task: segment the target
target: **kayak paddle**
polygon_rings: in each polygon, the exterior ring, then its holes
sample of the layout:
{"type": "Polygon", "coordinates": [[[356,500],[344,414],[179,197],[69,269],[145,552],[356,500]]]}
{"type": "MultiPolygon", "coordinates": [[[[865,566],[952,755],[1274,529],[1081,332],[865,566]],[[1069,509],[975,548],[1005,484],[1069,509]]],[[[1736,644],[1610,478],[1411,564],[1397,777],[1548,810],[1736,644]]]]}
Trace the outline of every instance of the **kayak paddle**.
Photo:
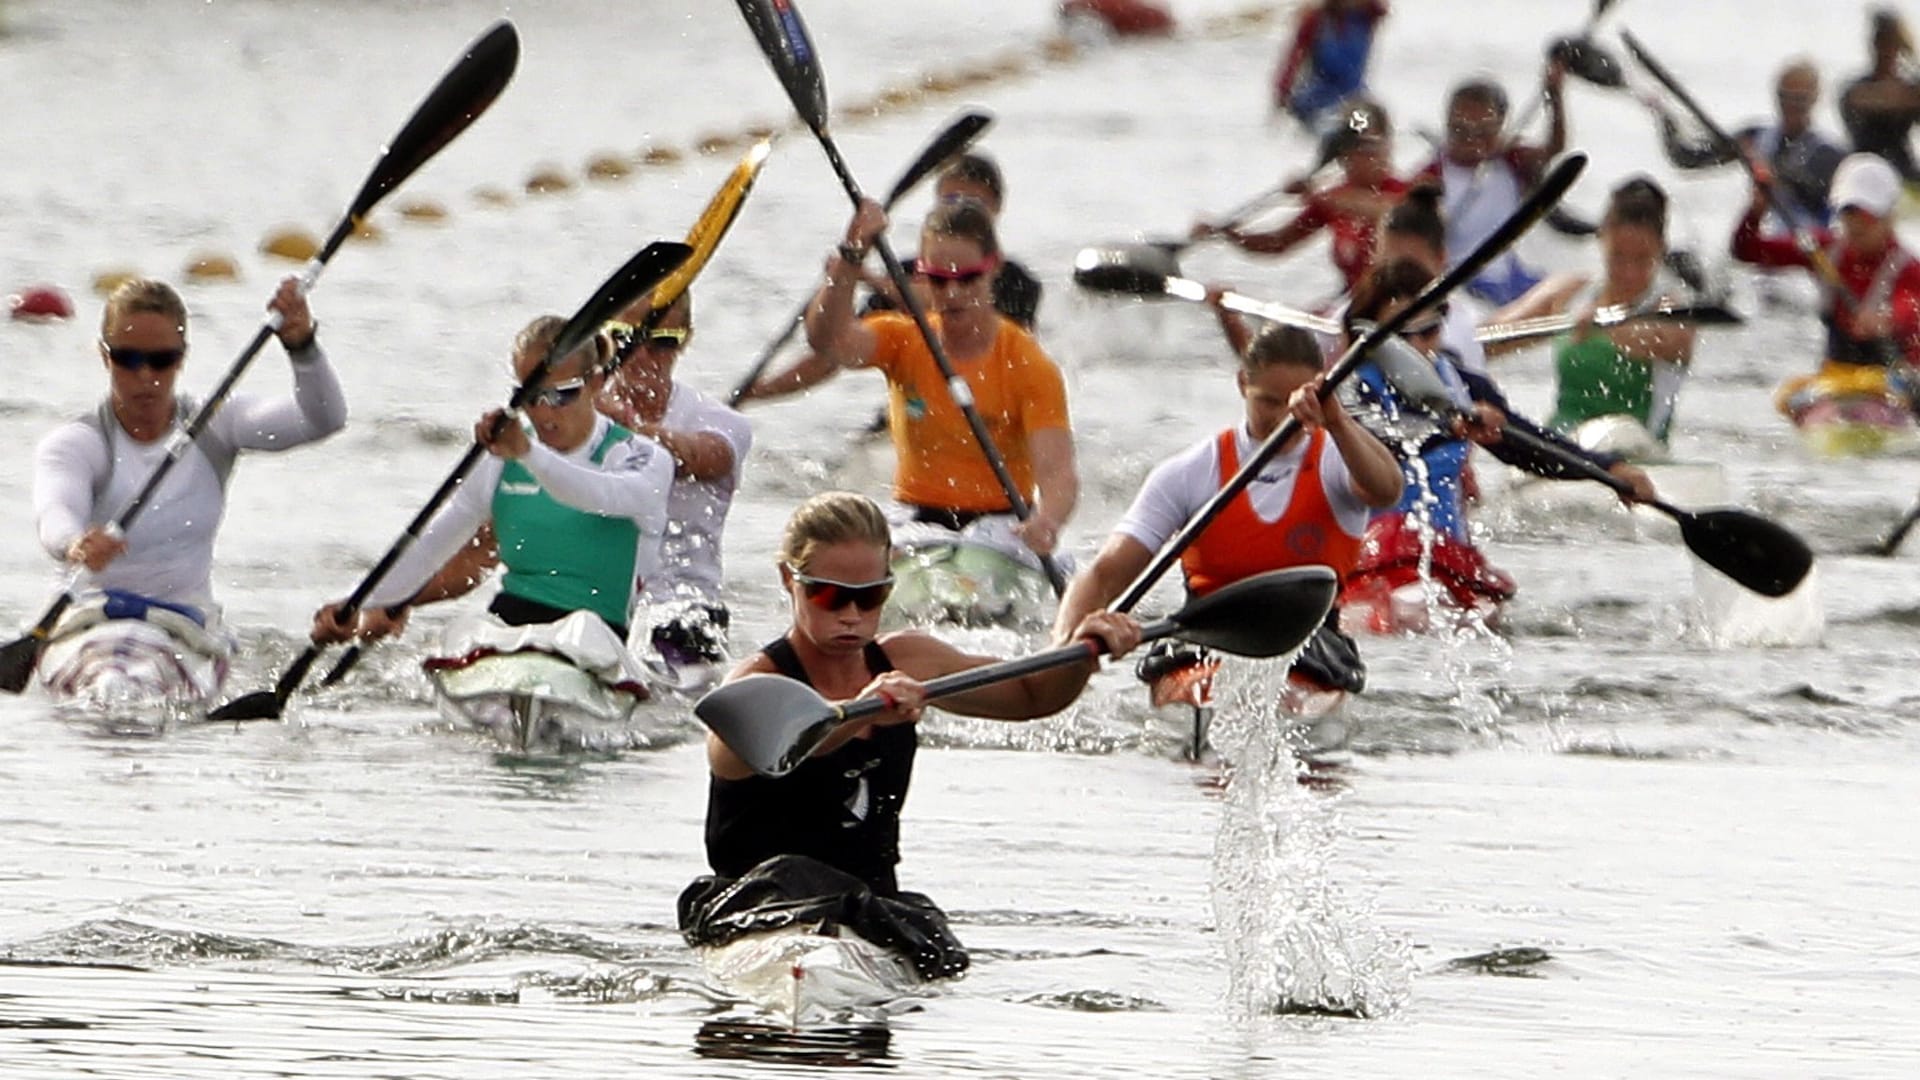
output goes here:
{"type": "Polygon", "coordinates": [[[1865,553],[1882,557],[1891,557],[1896,553],[1905,537],[1920,520],[1920,500],[1916,503],[1883,539],[1868,549],[1865,553]]]}
{"type": "MultiPolygon", "coordinates": [[[[1749,590],[1770,597],[1783,597],[1796,589],[1812,567],[1813,553],[1803,540],[1779,524],[1735,507],[1690,512],[1656,498],[1644,502],[1678,521],[1684,543],[1699,558],[1749,590]]],[[[1373,359],[1396,392],[1411,404],[1431,414],[1450,419],[1460,414],[1430,361],[1401,339],[1378,348],[1373,359]]],[[[1560,464],[1564,469],[1608,486],[1623,496],[1632,497],[1632,486],[1588,458],[1510,425],[1502,430],[1501,437],[1560,464]]]]}
{"type": "MultiPolygon", "coordinates": [[[[508,84],[517,66],[520,39],[511,23],[501,20],[468,47],[379,156],[349,208],[301,274],[303,292],[311,288],[330,259],[380,200],[402,183],[483,114],[508,84]]],[[[137,494],[107,528],[116,535],[123,534],[149,502],[163,480],[203,432],[281,320],[275,312],[262,325],[182,432],[172,435],[167,452],[137,494]]],[[[26,636],[0,648],[0,690],[17,694],[25,688],[50,633],[73,601],[84,567],[70,571],[62,592],[26,636]]]]}
{"type": "MultiPolygon", "coordinates": [[[[1200,282],[1179,276],[1170,256],[1158,245],[1145,244],[1083,249],[1075,258],[1073,280],[1080,286],[1096,292],[1121,293],[1149,299],[1168,298],[1205,303],[1208,289],[1200,282]]],[[[1221,296],[1221,307],[1270,321],[1326,334],[1339,333],[1341,324],[1336,320],[1280,304],[1257,300],[1229,291],[1221,296]]]]}
{"type": "MultiPolygon", "coordinates": [[[[543,359],[516,388],[494,428],[502,427],[539,392],[551,368],[596,336],[607,321],[657,285],[683,263],[692,250],[685,244],[658,240],[646,246],[603,283],[564,326],[543,359]]],[[[487,451],[477,440],[377,563],[367,573],[336,613],[342,624],[353,619],[365,601],[487,451]]],[[[273,689],[249,693],[214,710],[208,717],[215,720],[277,719],[319,655],[323,646],[311,641],[281,675],[273,689]]]]}
{"type": "MultiPolygon", "coordinates": [[[[969,112],[954,120],[931,141],[901,175],[882,204],[889,211],[927,176],[967,149],[992,122],[992,118],[984,113],[969,112]]],[[[810,293],[785,323],[781,332],[763,348],[748,371],[730,393],[728,404],[737,408],[773,358],[803,325],[805,313],[812,300],[810,293]]]]}
{"type": "MultiPolygon", "coordinates": [[[[1170,616],[1142,627],[1142,642],[1173,636],[1235,655],[1270,658],[1294,652],[1322,624],[1337,592],[1337,576],[1325,566],[1304,566],[1264,573],[1237,581],[1189,603],[1170,616]]],[[[883,713],[889,706],[877,696],[834,705],[804,683],[778,675],[754,674],[729,682],[706,694],[695,706],[695,715],[758,775],[780,777],[798,766],[839,724],[883,713]]],[[[1083,639],[1065,646],[928,680],[925,687],[929,701],[1061,666],[1097,660],[1106,650],[1101,642],[1083,639]]]]}
{"type": "MultiPolygon", "coordinates": [[[[814,134],[856,210],[865,197],[829,131],[825,85],[818,57],[793,0],[737,0],[737,5],[798,114],[814,134]]],[[[1032,508],[1014,480],[975,404],[969,384],[956,372],[902,266],[883,232],[873,244],[936,364],[955,405],[963,412],[973,435],[1007,499],[1012,513],[1023,523],[1032,517],[1032,508]]],[[[1052,555],[1036,553],[1056,596],[1064,592],[1067,578],[1052,555]]]]}
{"type": "MultiPolygon", "coordinates": [[[[1720,301],[1707,299],[1681,301],[1660,297],[1638,305],[1614,305],[1597,309],[1594,314],[1593,326],[1604,329],[1632,321],[1651,320],[1689,323],[1701,327],[1727,327],[1744,325],[1744,318],[1720,301]]],[[[1578,321],[1569,313],[1480,326],[1474,336],[1479,343],[1490,344],[1547,338],[1572,330],[1578,321]]]]}

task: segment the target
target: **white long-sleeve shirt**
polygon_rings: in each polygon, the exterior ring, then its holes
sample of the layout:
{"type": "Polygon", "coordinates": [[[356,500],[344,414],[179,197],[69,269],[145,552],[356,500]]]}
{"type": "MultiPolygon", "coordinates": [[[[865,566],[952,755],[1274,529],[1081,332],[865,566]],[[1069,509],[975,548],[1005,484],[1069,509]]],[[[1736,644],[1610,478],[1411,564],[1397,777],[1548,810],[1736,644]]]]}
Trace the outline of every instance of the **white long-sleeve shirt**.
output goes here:
{"type": "MultiPolygon", "coordinates": [[[[606,436],[611,420],[598,415],[592,433],[576,448],[562,454],[530,435],[530,450],[519,459],[550,497],[570,507],[593,514],[632,519],[639,529],[634,573],[641,582],[658,573],[675,467],[671,455],[653,441],[634,434],[610,447],[597,465],[591,456],[606,436]]],[[[365,607],[391,607],[409,599],[491,519],[493,497],[503,474],[504,460],[487,454],[474,469],[367,598],[365,607]]]]}
{"type": "MultiPolygon", "coordinates": [[[[210,581],[213,546],[225,509],[225,469],[215,462],[231,462],[240,451],[282,451],[322,439],[344,427],[348,413],[338,377],[317,343],[293,357],[294,394],[290,399],[234,394],[217,411],[195,445],[176,463],[126,532],[127,550],[92,579],[97,586],[121,589],[215,613],[210,581]]],[[[191,412],[182,409],[168,435],[145,444],[134,441],[106,407],[100,413],[70,420],[43,437],[35,452],[34,501],[39,541],[48,554],[64,564],[69,547],[90,527],[104,525],[118,517],[166,456],[171,437],[191,420],[191,412]]]]}

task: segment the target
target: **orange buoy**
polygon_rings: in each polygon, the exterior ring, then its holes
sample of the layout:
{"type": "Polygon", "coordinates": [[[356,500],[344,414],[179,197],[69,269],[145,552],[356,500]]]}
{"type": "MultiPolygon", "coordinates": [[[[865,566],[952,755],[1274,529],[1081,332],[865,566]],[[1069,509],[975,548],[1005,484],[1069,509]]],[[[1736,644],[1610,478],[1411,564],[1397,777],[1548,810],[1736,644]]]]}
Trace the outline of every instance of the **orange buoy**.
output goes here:
{"type": "Polygon", "coordinates": [[[525,182],[524,189],[528,194],[552,194],[567,191],[573,187],[573,183],[561,170],[553,166],[544,166],[536,169],[525,182]]]}
{"type": "Polygon", "coordinates": [[[93,292],[100,296],[108,296],[121,285],[140,276],[137,271],[125,268],[113,268],[96,273],[91,284],[93,292]]]}
{"type": "Polygon", "coordinates": [[[448,216],[447,208],[439,201],[427,198],[417,198],[403,203],[399,207],[399,212],[403,219],[414,222],[435,223],[444,221],[448,216]]]}
{"type": "Polygon", "coordinates": [[[299,228],[287,227],[270,232],[262,239],[259,249],[263,254],[293,262],[306,262],[318,254],[319,244],[311,233],[299,228]]]}
{"type": "Polygon", "coordinates": [[[1143,0],[1064,0],[1059,9],[1061,17],[1087,16],[1102,21],[1115,36],[1146,36],[1171,34],[1174,28],[1173,16],[1162,6],[1143,0]]]}
{"type": "Polygon", "coordinates": [[[12,319],[34,321],[51,321],[71,318],[75,312],[74,305],[65,292],[51,285],[33,285],[9,297],[10,312],[12,319]]]}
{"type": "Polygon", "coordinates": [[[632,172],[631,166],[625,158],[612,152],[603,152],[590,159],[586,167],[586,175],[590,180],[609,182],[626,179],[632,172]]]}
{"type": "Polygon", "coordinates": [[[183,271],[187,279],[200,282],[221,281],[234,281],[240,277],[237,263],[231,257],[216,253],[201,253],[191,258],[183,271]]]}

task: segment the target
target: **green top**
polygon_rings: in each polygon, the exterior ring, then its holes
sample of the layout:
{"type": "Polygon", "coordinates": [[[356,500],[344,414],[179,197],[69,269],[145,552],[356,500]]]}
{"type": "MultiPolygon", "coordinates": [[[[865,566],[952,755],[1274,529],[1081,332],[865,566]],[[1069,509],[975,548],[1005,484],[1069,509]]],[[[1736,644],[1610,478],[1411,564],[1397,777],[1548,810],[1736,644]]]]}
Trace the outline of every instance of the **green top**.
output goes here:
{"type": "Polygon", "coordinates": [[[1556,338],[1554,349],[1557,379],[1555,410],[1549,424],[1559,431],[1568,432],[1587,421],[1609,415],[1629,415],[1638,421],[1663,444],[1667,441],[1681,374],[1678,365],[1634,359],[1625,355],[1602,333],[1576,343],[1569,334],[1556,338]]]}
{"type": "MultiPolygon", "coordinates": [[[[570,507],[548,495],[532,474],[520,461],[506,461],[492,501],[492,516],[500,557],[507,570],[501,588],[510,595],[567,611],[591,610],[612,625],[625,624],[635,584],[640,527],[632,519],[599,515],[570,507]]],[[[589,459],[598,466],[612,447],[632,436],[632,432],[612,423],[589,459]]]]}

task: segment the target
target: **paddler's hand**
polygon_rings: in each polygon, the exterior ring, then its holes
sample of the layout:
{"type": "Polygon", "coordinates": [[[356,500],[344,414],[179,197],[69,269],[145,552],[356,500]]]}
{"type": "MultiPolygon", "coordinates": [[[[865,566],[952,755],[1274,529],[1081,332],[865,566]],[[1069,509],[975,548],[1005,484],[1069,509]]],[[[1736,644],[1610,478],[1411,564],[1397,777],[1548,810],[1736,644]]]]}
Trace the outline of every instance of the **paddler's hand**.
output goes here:
{"type": "Polygon", "coordinates": [[[294,275],[283,279],[267,307],[281,316],[281,323],[275,334],[289,353],[299,352],[312,344],[315,331],[315,324],[299,278],[294,275]]]}
{"type": "Polygon", "coordinates": [[[314,614],[310,631],[310,640],[317,645],[339,644],[351,641],[355,633],[356,621],[342,619],[340,614],[341,602],[334,602],[322,606],[314,614]]]}
{"type": "Polygon", "coordinates": [[[876,239],[884,233],[888,224],[886,212],[878,203],[870,198],[863,198],[848,225],[845,235],[844,244],[863,253],[871,249],[876,239]]]}
{"type": "Polygon", "coordinates": [[[923,684],[899,671],[891,671],[879,675],[862,690],[861,697],[878,697],[889,706],[887,710],[871,720],[871,727],[885,727],[917,722],[921,718],[926,702],[925,688],[923,684]]]}
{"type": "Polygon", "coordinates": [[[1623,461],[1613,464],[1607,471],[1613,476],[1627,483],[1630,487],[1630,492],[1620,494],[1621,501],[1628,504],[1653,501],[1658,495],[1651,479],[1645,471],[1629,463],[1623,461]]]}
{"type": "Polygon", "coordinates": [[[1853,336],[1859,339],[1870,340],[1882,339],[1892,336],[1894,327],[1893,316],[1890,306],[1867,307],[1863,306],[1853,310],[1849,322],[1853,336]]]}
{"type": "Polygon", "coordinates": [[[516,460],[530,451],[530,441],[522,425],[504,410],[496,409],[489,412],[476,424],[474,437],[477,443],[496,456],[509,460],[516,460]]]}
{"type": "Polygon", "coordinates": [[[1344,418],[1344,412],[1337,400],[1331,394],[1323,401],[1320,394],[1325,382],[1324,372],[1294,391],[1288,401],[1289,414],[1309,430],[1326,427],[1331,419],[1337,416],[1344,418]]]}
{"type": "Polygon", "coordinates": [[[1454,421],[1454,434],[1458,437],[1465,438],[1482,445],[1490,445],[1501,441],[1506,415],[1497,408],[1484,402],[1477,402],[1470,413],[1464,414],[1454,421]]]}
{"type": "Polygon", "coordinates": [[[1049,555],[1057,548],[1060,527],[1044,514],[1036,512],[1025,521],[1014,524],[1012,530],[1026,545],[1029,549],[1042,556],[1049,555]]]}
{"type": "Polygon", "coordinates": [[[66,555],[67,561],[84,566],[88,571],[98,573],[127,550],[126,540],[102,527],[96,526],[89,529],[69,545],[66,555]]]}
{"type": "Polygon", "coordinates": [[[1141,643],[1141,625],[1131,614],[1106,611],[1095,611],[1083,618],[1074,630],[1073,636],[1075,640],[1085,639],[1098,641],[1104,644],[1108,655],[1116,659],[1124,656],[1141,643]]]}

